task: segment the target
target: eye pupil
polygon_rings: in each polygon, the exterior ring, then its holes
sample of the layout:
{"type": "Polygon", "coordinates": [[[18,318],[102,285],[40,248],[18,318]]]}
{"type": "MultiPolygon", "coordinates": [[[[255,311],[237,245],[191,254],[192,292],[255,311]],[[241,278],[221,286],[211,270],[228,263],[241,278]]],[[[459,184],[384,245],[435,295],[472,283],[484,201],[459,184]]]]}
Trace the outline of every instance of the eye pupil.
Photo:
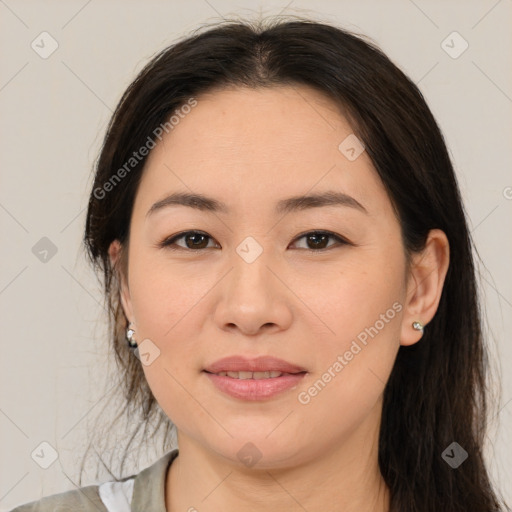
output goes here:
{"type": "Polygon", "coordinates": [[[307,237],[308,238],[308,242],[313,242],[314,249],[315,248],[317,248],[323,244],[329,237],[329,235],[316,233],[317,234],[312,234],[307,237]],[[322,239],[319,243],[314,241],[315,238],[322,238],[322,239]]]}
{"type": "Polygon", "coordinates": [[[204,242],[207,237],[208,236],[198,233],[191,233],[193,234],[188,234],[186,237],[186,243],[188,248],[196,249],[199,248],[203,248],[207,246],[207,241],[204,247],[201,244],[202,241],[204,245],[204,242]],[[188,243],[191,238],[193,240],[192,245],[188,243]],[[197,243],[197,239],[199,239],[199,243],[197,243]]]}

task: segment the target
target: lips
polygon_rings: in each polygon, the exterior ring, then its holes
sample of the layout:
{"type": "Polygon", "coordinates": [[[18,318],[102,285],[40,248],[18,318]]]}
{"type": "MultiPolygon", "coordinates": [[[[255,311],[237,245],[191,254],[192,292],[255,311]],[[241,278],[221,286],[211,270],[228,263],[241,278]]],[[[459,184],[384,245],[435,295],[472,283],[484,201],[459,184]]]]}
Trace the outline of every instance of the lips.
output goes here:
{"type": "Polygon", "coordinates": [[[269,378],[264,375],[258,375],[268,372],[279,372],[283,374],[298,374],[306,371],[304,368],[281,359],[276,358],[269,356],[262,356],[254,358],[250,358],[242,356],[231,356],[216,361],[206,366],[204,370],[209,373],[216,374],[223,372],[227,374],[230,372],[240,374],[236,377],[233,374],[233,378],[242,378],[246,379],[251,378],[255,378],[254,374],[258,374],[256,378],[269,378]],[[252,373],[252,376],[248,376],[248,373],[252,373]]]}
{"type": "Polygon", "coordinates": [[[268,356],[262,356],[255,358],[250,358],[242,356],[233,356],[224,358],[206,366],[203,372],[212,384],[223,393],[237,399],[248,401],[257,401],[268,400],[289,390],[295,389],[308,372],[299,366],[280,359],[268,356]]]}

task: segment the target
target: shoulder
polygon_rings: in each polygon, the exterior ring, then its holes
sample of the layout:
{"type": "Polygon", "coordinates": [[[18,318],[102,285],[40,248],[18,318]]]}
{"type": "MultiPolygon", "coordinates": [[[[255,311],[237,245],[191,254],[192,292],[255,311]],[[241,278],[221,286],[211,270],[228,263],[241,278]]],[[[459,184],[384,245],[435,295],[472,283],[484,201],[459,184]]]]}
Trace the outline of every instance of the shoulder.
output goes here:
{"type": "Polygon", "coordinates": [[[166,454],[136,475],[131,475],[120,480],[82,487],[65,492],[44,497],[39,500],[20,505],[9,512],[107,512],[111,511],[122,512],[133,510],[151,510],[151,512],[165,512],[165,494],[166,474],[172,462],[179,454],[179,449],[174,449],[166,454]]]}
{"type": "Polygon", "coordinates": [[[98,485],[92,485],[41,498],[42,499],[21,505],[12,510],[11,512],[99,512],[108,512],[100,497],[98,485]]]}

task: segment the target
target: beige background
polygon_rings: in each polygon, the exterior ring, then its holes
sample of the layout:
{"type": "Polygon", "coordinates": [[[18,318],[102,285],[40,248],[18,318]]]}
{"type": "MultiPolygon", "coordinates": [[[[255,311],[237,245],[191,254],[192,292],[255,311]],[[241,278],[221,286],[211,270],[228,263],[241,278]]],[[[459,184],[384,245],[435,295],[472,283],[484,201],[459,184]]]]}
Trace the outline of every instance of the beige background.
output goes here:
{"type": "MultiPolygon", "coordinates": [[[[105,380],[106,354],[100,285],[86,264],[80,247],[91,169],[110,115],[124,89],[151,55],[200,25],[233,15],[276,14],[301,14],[337,24],[372,37],[419,86],[446,136],[459,179],[474,239],[483,263],[481,267],[489,343],[503,374],[503,391],[498,416],[499,428],[491,430],[488,456],[492,474],[508,500],[512,502],[512,371],[512,324],[511,242],[512,186],[511,164],[512,58],[512,0],[450,1],[345,1],[307,0],[264,1],[192,0],[181,2],[91,0],[55,1],[0,0],[0,74],[1,148],[0,224],[1,228],[0,306],[2,313],[2,352],[0,374],[0,511],[6,511],[20,503],[76,487],[78,466],[91,421],[101,408],[111,382],[105,380]],[[50,444],[60,456],[47,470],[40,467],[30,456],[43,441],[50,444]],[[44,60],[30,45],[45,30],[59,43],[56,51],[44,60]],[[457,59],[448,55],[440,44],[456,30],[470,46],[457,59]],[[33,248],[43,236],[51,240],[57,252],[41,262],[33,248]]],[[[134,472],[155,460],[156,451],[131,464],[134,472]]],[[[454,52],[464,41],[455,39],[454,52]]],[[[44,48],[51,48],[48,38],[44,48]]]]}

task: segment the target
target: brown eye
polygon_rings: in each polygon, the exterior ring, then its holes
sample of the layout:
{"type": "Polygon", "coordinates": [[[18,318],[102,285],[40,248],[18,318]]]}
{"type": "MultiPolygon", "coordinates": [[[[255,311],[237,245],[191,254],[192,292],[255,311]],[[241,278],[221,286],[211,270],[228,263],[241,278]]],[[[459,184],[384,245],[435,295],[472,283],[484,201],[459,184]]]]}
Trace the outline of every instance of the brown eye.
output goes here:
{"type": "Polygon", "coordinates": [[[333,245],[345,245],[350,243],[338,235],[330,232],[322,231],[314,231],[312,232],[306,233],[294,239],[297,240],[305,239],[306,243],[306,247],[301,248],[315,252],[321,251],[329,248],[333,245]],[[329,245],[329,239],[333,239],[336,243],[329,245]]]}
{"type": "Polygon", "coordinates": [[[174,249],[183,249],[198,250],[208,248],[208,241],[213,240],[210,236],[205,233],[198,231],[187,231],[171,237],[164,240],[159,246],[174,249]],[[185,246],[176,243],[176,241],[180,240],[183,239],[185,243],[185,246]]]}

